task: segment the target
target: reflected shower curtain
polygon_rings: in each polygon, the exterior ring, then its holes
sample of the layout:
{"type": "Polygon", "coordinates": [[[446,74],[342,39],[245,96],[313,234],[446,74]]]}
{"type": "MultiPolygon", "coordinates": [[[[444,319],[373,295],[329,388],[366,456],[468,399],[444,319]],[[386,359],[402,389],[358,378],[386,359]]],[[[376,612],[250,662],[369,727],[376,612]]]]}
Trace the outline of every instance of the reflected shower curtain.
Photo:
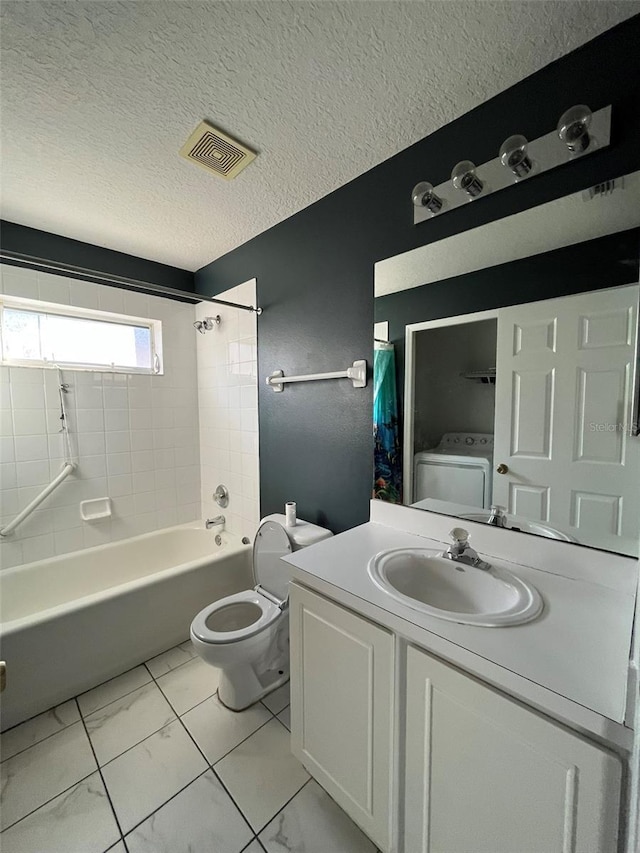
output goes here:
{"type": "Polygon", "coordinates": [[[374,446],[374,478],[373,497],[395,503],[402,503],[402,477],[395,370],[395,354],[393,344],[380,344],[376,342],[374,354],[374,395],[373,418],[374,446]]]}

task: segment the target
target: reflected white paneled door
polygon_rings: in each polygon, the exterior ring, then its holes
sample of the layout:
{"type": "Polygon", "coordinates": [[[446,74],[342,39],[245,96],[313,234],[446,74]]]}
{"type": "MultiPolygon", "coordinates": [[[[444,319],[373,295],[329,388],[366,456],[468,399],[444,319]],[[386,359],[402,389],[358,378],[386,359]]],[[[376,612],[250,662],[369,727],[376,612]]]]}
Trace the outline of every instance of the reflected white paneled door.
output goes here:
{"type": "Polygon", "coordinates": [[[391,850],[392,814],[392,756],[393,752],[394,638],[390,632],[293,583],[290,594],[291,712],[292,751],[321,785],[385,853],[391,850]]]}
{"type": "Polygon", "coordinates": [[[498,320],[495,439],[493,501],[518,516],[547,523],[573,535],[581,543],[636,555],[638,546],[640,438],[630,436],[636,363],[639,287],[635,285],[501,309],[498,320]],[[503,475],[496,470],[502,463],[509,469],[503,475]]]}
{"type": "Polygon", "coordinates": [[[526,708],[420,650],[409,647],[407,662],[406,772],[405,781],[405,853],[616,853],[622,764],[617,756],[526,708]]]}

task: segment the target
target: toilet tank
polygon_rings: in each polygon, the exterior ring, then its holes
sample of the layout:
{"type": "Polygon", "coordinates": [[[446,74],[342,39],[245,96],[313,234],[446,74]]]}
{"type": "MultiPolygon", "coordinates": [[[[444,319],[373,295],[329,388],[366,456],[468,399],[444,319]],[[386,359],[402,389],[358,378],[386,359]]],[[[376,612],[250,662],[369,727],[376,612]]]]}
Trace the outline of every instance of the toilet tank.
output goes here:
{"type": "Polygon", "coordinates": [[[279,523],[285,530],[290,540],[292,546],[292,550],[295,551],[316,543],[333,536],[332,532],[325,528],[297,518],[297,524],[293,527],[286,526],[286,518],[284,514],[280,513],[276,513],[267,516],[260,521],[273,521],[279,523]]]}

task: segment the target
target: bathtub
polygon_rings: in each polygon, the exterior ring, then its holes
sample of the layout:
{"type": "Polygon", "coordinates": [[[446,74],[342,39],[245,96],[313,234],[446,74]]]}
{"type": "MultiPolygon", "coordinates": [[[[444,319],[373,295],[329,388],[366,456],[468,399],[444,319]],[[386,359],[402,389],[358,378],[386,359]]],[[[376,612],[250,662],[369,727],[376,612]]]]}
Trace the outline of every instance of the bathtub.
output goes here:
{"type": "Polygon", "coordinates": [[[192,617],[208,603],[253,586],[250,545],[242,544],[240,538],[217,529],[205,530],[203,522],[194,522],[6,570],[0,573],[2,658],[7,662],[7,686],[1,697],[3,730],[107,680],[187,639],[192,617]]]}

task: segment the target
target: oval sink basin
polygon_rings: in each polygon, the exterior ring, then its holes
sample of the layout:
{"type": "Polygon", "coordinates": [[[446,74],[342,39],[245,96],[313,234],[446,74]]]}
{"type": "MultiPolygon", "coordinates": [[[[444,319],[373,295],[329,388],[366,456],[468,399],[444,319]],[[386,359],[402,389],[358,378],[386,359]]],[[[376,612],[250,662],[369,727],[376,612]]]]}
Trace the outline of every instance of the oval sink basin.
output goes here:
{"type": "Polygon", "coordinates": [[[505,569],[493,566],[487,571],[441,557],[441,552],[425,548],[397,548],[379,552],[368,564],[369,574],[378,587],[393,598],[416,610],[437,618],[463,624],[488,627],[500,627],[525,623],[536,618],[543,609],[543,601],[537,590],[505,569]]]}

